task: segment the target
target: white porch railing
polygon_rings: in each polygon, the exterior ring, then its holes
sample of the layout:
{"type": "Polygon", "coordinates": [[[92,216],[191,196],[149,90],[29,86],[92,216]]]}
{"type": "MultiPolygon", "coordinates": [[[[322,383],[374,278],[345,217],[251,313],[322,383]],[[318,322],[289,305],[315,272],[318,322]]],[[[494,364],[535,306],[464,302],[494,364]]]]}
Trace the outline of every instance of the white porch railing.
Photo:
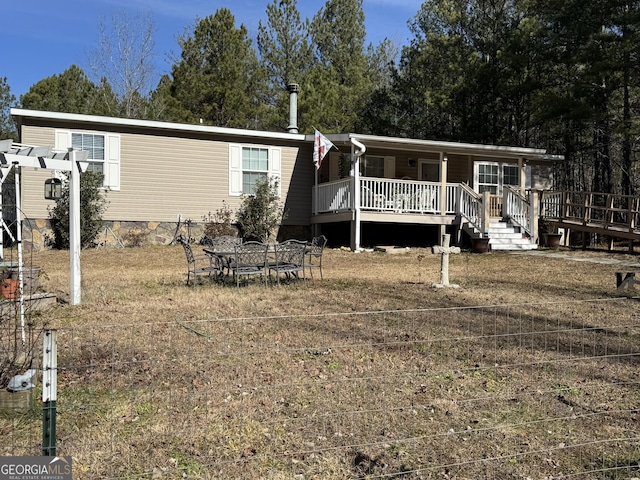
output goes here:
{"type": "Polygon", "coordinates": [[[511,222],[520,227],[530,236],[535,236],[533,230],[533,214],[531,205],[527,198],[523,197],[519,192],[508,186],[505,186],[503,190],[503,206],[502,208],[506,215],[511,221],[511,222]]]}
{"type": "Polygon", "coordinates": [[[320,184],[313,187],[312,208],[313,214],[332,212],[348,211],[355,207],[354,195],[352,194],[354,178],[347,178],[339,180],[320,184]]]}
{"type": "Polygon", "coordinates": [[[433,182],[419,182],[408,180],[391,180],[365,177],[361,177],[361,203],[360,208],[364,210],[391,211],[401,213],[440,213],[441,185],[433,182]]]}
{"type": "MultiPolygon", "coordinates": [[[[365,177],[360,178],[360,209],[364,211],[393,212],[398,213],[441,214],[442,187],[441,183],[405,180],[396,180],[365,177]]],[[[321,184],[314,187],[313,200],[313,213],[337,212],[355,208],[353,189],[354,181],[353,177],[321,184]]],[[[446,184],[446,202],[444,214],[457,214],[458,200],[458,184],[446,184]]]]}

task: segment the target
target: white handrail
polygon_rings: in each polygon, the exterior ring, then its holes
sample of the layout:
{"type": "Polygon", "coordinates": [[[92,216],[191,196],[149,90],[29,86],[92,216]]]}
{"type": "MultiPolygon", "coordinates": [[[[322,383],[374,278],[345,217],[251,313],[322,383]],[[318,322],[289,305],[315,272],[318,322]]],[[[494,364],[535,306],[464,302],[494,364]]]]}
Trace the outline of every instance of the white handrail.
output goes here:
{"type": "Polygon", "coordinates": [[[510,219],[512,223],[520,227],[530,236],[533,235],[531,221],[532,217],[531,212],[531,206],[528,200],[517,191],[506,185],[503,190],[503,202],[504,216],[510,219]]]}
{"type": "Polygon", "coordinates": [[[482,234],[484,230],[483,225],[483,220],[484,210],[482,207],[481,197],[464,183],[460,185],[460,199],[458,207],[461,217],[465,218],[469,224],[482,234]]]}

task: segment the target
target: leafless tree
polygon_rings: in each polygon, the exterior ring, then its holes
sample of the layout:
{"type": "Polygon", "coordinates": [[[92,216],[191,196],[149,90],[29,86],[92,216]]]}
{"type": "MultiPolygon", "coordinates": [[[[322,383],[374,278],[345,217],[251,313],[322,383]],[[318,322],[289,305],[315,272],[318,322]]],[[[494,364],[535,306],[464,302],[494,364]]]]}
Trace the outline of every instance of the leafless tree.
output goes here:
{"type": "Polygon", "coordinates": [[[106,80],[118,98],[122,115],[129,118],[144,118],[147,105],[147,100],[153,83],[158,81],[153,61],[154,53],[154,23],[151,12],[133,14],[123,11],[117,11],[112,14],[110,19],[100,18],[98,25],[98,37],[96,46],[89,55],[89,63],[93,74],[98,82],[106,80]]]}

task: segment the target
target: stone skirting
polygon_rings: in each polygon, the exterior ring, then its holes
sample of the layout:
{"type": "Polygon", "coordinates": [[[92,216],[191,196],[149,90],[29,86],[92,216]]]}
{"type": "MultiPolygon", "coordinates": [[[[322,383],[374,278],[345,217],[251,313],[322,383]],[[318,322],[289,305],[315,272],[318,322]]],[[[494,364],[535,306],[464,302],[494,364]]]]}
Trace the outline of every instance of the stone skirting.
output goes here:
{"type": "MultiPolygon", "coordinates": [[[[204,237],[204,223],[177,224],[177,222],[111,221],[104,221],[103,226],[95,240],[96,246],[113,247],[130,247],[146,245],[169,245],[178,233],[194,241],[198,242],[204,237]]],[[[23,247],[27,250],[40,250],[51,246],[53,233],[49,219],[30,219],[23,222],[23,247]]],[[[278,235],[278,240],[293,238],[303,240],[310,239],[310,226],[281,226],[278,235]]]]}

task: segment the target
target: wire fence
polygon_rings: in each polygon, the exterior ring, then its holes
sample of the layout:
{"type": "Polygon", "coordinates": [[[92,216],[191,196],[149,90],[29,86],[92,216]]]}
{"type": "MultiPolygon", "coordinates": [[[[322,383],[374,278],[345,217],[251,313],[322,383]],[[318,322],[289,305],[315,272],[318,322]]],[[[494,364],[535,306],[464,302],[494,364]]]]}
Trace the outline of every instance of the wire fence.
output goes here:
{"type": "MultiPolygon", "coordinates": [[[[57,454],[73,456],[75,478],[505,478],[629,478],[640,475],[640,432],[637,427],[640,398],[638,367],[640,360],[640,312],[635,299],[624,298],[575,302],[252,318],[176,320],[134,325],[97,325],[58,329],[58,387],[57,454]]],[[[38,412],[1,420],[2,455],[40,455],[42,425],[38,412]]]]}

